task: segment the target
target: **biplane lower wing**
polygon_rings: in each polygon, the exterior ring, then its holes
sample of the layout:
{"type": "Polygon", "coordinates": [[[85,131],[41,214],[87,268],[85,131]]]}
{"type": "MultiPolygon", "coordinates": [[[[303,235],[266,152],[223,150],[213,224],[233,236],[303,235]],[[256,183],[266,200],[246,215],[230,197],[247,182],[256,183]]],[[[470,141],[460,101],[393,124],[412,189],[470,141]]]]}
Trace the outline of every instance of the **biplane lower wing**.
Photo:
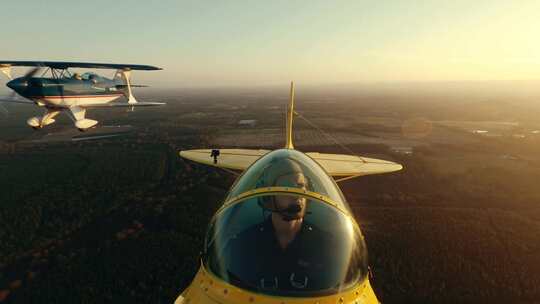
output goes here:
{"type": "Polygon", "coordinates": [[[138,102],[134,103],[122,102],[112,102],[110,103],[92,104],[88,104],[80,105],[80,107],[87,108],[87,109],[94,108],[102,108],[121,107],[142,107],[157,106],[161,106],[166,105],[166,103],[156,102],[138,102]]]}
{"type": "Polygon", "coordinates": [[[28,104],[35,104],[34,102],[26,99],[22,99],[6,98],[0,97],[0,103],[11,103],[28,104]]]}
{"type": "Polygon", "coordinates": [[[376,174],[388,173],[398,171],[402,169],[402,165],[389,161],[378,159],[356,156],[352,155],[332,154],[313,152],[305,153],[318,163],[326,170],[328,174],[334,177],[353,177],[376,174]]]}
{"type": "Polygon", "coordinates": [[[180,156],[186,159],[203,164],[227,169],[243,171],[261,157],[271,151],[268,150],[241,149],[199,149],[195,150],[180,151],[180,156]],[[214,151],[219,151],[219,153],[213,152],[214,151]]]}

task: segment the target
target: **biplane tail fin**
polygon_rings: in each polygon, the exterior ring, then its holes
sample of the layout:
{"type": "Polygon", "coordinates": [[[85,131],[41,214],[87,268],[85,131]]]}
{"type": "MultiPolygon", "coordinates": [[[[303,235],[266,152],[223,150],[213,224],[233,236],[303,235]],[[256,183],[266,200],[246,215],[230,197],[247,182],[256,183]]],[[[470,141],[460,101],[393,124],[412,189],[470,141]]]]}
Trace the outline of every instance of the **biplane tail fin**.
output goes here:
{"type": "Polygon", "coordinates": [[[292,134],[293,128],[294,106],[294,99],[295,93],[294,82],[291,82],[290,93],[290,99],[287,111],[286,122],[286,141],[285,148],[288,149],[294,149],[293,140],[293,132],[292,134]]]}

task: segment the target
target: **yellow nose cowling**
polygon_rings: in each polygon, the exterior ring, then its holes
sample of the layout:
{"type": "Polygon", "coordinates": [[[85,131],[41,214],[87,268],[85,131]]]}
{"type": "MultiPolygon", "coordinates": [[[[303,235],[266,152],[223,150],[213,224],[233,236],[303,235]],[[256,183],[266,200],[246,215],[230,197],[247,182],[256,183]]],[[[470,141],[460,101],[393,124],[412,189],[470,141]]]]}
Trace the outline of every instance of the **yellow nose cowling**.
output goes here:
{"type": "Polygon", "coordinates": [[[379,303],[367,278],[355,286],[339,293],[331,295],[318,297],[282,297],[260,294],[244,290],[227,283],[208,272],[202,265],[196,276],[189,287],[176,299],[175,304],[240,304],[249,303],[272,304],[311,304],[315,303],[322,304],[364,304],[379,303]]]}

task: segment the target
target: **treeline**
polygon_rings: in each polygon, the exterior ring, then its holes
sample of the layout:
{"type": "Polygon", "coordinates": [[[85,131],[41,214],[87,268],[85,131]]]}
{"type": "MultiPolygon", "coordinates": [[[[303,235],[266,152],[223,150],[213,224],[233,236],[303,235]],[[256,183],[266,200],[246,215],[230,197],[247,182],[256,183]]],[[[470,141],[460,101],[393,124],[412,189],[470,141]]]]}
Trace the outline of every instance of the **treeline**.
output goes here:
{"type": "MultiPolygon", "coordinates": [[[[183,162],[177,155],[177,151],[162,145],[144,145],[135,150],[110,147],[63,152],[71,162],[61,163],[45,163],[37,171],[38,177],[49,173],[53,176],[41,184],[48,191],[28,193],[24,202],[12,202],[0,209],[2,215],[8,222],[1,223],[8,229],[2,229],[2,260],[0,280],[0,300],[16,303],[113,302],[137,302],[170,303],[191,280],[197,269],[205,231],[211,217],[223,199],[232,178],[215,170],[183,162]],[[79,176],[71,176],[73,171],[81,172],[79,176]],[[53,170],[61,165],[61,170],[53,170]]],[[[10,169],[23,160],[10,161],[10,169]]],[[[43,157],[51,160],[50,155],[43,157]]]]}

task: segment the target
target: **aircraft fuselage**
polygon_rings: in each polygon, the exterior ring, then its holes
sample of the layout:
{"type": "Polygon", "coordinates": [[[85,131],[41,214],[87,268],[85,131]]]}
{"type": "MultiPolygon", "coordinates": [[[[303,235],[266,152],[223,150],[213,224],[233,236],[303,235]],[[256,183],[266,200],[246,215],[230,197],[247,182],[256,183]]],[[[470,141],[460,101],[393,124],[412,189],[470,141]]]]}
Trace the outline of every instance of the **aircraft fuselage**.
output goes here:
{"type": "Polygon", "coordinates": [[[103,77],[95,75],[97,79],[53,78],[31,78],[27,79],[23,77],[14,79],[6,85],[20,95],[35,102],[37,105],[49,108],[68,108],[73,106],[89,104],[104,104],[115,100],[125,95],[125,89],[121,80],[117,79],[113,80],[103,77]]]}
{"type": "MultiPolygon", "coordinates": [[[[379,303],[368,279],[367,248],[362,234],[339,187],[322,166],[306,154],[293,149],[279,149],[267,153],[255,161],[236,181],[230,190],[222,206],[214,215],[208,230],[199,271],[192,282],[176,300],[176,304],[196,303],[211,304],[265,303],[270,304],[293,303],[301,304],[308,303],[330,304],[341,303],[379,303]],[[289,236],[294,235],[285,248],[277,242],[289,236]],[[294,230],[293,225],[300,228],[294,230]]],[[[191,153],[180,153],[185,157],[191,153]]]]}

